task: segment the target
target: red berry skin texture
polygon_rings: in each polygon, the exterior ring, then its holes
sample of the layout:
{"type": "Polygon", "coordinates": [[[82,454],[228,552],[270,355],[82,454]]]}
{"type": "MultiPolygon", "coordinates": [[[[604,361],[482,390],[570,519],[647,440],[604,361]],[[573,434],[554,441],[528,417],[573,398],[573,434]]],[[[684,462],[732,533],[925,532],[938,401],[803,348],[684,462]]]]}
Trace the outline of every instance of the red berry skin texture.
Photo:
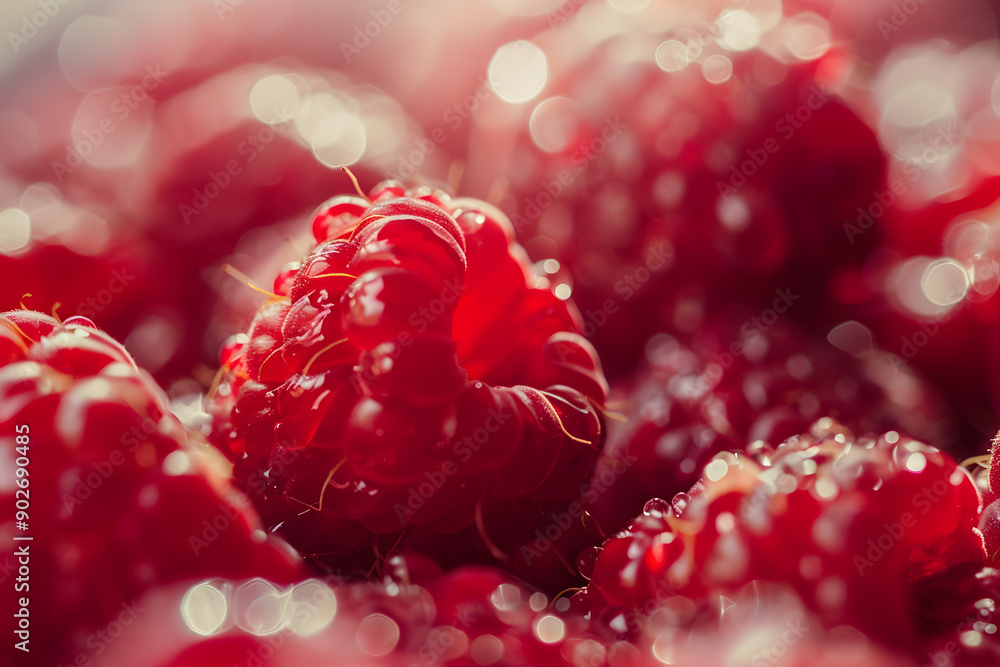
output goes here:
{"type": "Polygon", "coordinates": [[[630,383],[618,383],[612,403],[622,405],[625,419],[609,422],[606,456],[598,462],[595,478],[603,480],[603,493],[593,495],[587,506],[607,533],[620,529],[650,497],[670,498],[694,485],[713,456],[725,451],[742,451],[757,441],[776,443],[805,431],[820,417],[831,416],[857,433],[877,433],[896,429],[929,442],[944,443],[953,431],[953,419],[932,386],[907,368],[897,368],[886,354],[871,350],[854,357],[826,341],[818,341],[793,323],[782,319],[762,329],[753,326],[755,313],[740,310],[721,313],[687,341],[663,333],[655,337],[646,345],[646,362],[630,383]]]}
{"type": "MultiPolygon", "coordinates": [[[[153,587],[210,576],[262,576],[282,583],[294,580],[300,573],[298,561],[287,547],[267,539],[248,500],[226,480],[224,464],[209,447],[192,443],[180,423],[165,407],[165,397],[148,375],[136,367],[125,348],[80,316],[61,322],[40,313],[17,311],[0,314],[0,449],[4,482],[0,495],[2,511],[0,560],[25,580],[3,588],[2,603],[13,614],[27,598],[30,606],[30,657],[48,665],[91,651],[86,641],[153,587]]],[[[1,654],[17,661],[25,655],[6,640],[1,654]]],[[[4,623],[9,638],[20,621],[9,614],[4,623]]]]}
{"type": "MultiPolygon", "coordinates": [[[[603,409],[607,388],[595,351],[579,333],[579,317],[572,305],[558,298],[534,276],[505,216],[484,201],[453,199],[430,189],[407,191],[393,181],[377,185],[369,199],[339,195],[319,207],[311,222],[317,244],[294,275],[278,276],[276,296],[261,308],[246,335],[234,338],[223,352],[223,374],[210,406],[215,419],[211,440],[235,462],[235,474],[263,513],[266,523],[315,560],[344,573],[372,573],[392,550],[417,551],[448,565],[466,562],[498,562],[534,582],[550,578],[544,563],[526,564],[516,554],[535,522],[565,507],[587,480],[604,442],[603,409]]],[[[576,555],[549,553],[543,561],[562,570],[545,585],[569,585],[576,570],[561,565],[576,555]]]]}
{"type": "Polygon", "coordinates": [[[720,454],[704,467],[702,479],[686,494],[680,494],[672,504],[656,499],[623,531],[606,542],[596,558],[587,597],[595,617],[609,618],[662,596],[662,590],[696,599],[713,592],[725,594],[756,580],[788,583],[829,629],[846,623],[885,645],[912,648],[925,638],[950,633],[962,618],[961,605],[941,591],[962,589],[984,565],[983,539],[977,527],[982,500],[967,472],[941,451],[892,431],[876,438],[859,437],[827,418],[805,434],[789,439],[776,448],[763,442],[747,454],[720,454]]]}

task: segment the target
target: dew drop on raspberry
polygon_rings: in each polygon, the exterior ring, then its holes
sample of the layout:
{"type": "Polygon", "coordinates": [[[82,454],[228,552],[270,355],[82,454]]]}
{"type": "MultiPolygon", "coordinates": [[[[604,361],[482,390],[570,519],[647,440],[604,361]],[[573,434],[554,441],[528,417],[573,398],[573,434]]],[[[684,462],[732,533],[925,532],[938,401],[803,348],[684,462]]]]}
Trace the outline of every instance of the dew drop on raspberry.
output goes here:
{"type": "Polygon", "coordinates": [[[601,547],[589,547],[580,552],[577,558],[577,568],[581,576],[589,581],[592,578],[597,559],[602,551],[601,547]]]}
{"type": "Polygon", "coordinates": [[[81,316],[73,316],[63,321],[63,326],[82,326],[89,327],[94,329],[98,328],[94,322],[88,318],[81,316]]]}
{"type": "Polygon", "coordinates": [[[657,517],[661,517],[672,513],[671,504],[667,501],[661,498],[652,498],[645,503],[643,509],[643,514],[647,516],[657,517]]]}
{"type": "Polygon", "coordinates": [[[250,338],[245,334],[241,333],[229,337],[223,344],[220,353],[220,364],[225,367],[230,367],[236,364],[241,356],[244,347],[250,338]]]}
{"type": "Polygon", "coordinates": [[[340,195],[322,204],[314,213],[311,227],[313,236],[318,243],[343,235],[353,229],[368,207],[368,202],[361,198],[350,195],[340,195]]]}
{"type": "Polygon", "coordinates": [[[280,296],[287,296],[289,295],[296,276],[301,266],[301,262],[289,262],[284,265],[281,271],[275,279],[273,286],[273,293],[280,296]]]}
{"type": "Polygon", "coordinates": [[[690,502],[690,496],[686,493],[681,492],[675,495],[672,500],[673,513],[680,518],[690,502]]]}
{"type": "Polygon", "coordinates": [[[388,180],[380,183],[375,186],[369,195],[372,202],[395,199],[404,197],[406,193],[405,189],[400,182],[393,180],[388,180]]]}

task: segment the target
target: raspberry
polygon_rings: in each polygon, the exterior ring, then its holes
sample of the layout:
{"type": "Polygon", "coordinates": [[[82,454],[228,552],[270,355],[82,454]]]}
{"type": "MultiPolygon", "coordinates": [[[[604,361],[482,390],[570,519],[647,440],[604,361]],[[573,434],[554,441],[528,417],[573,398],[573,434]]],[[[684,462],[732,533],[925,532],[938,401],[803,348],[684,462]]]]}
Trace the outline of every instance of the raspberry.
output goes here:
{"type": "MultiPolygon", "coordinates": [[[[979,528],[983,535],[987,564],[994,567],[1000,564],[1000,492],[1000,446],[1000,433],[993,440],[988,466],[984,471],[980,468],[977,480],[983,499],[984,508],[981,514],[979,522],[979,528]]],[[[972,461],[982,460],[988,457],[980,457],[972,461]]]]}
{"type": "MultiPolygon", "coordinates": [[[[277,544],[267,544],[246,498],[227,483],[210,448],[190,445],[181,424],[164,407],[164,397],[144,372],[139,370],[123,347],[84,318],[76,316],[61,323],[46,315],[21,310],[0,315],[0,446],[13,482],[15,464],[27,470],[26,484],[4,486],[0,499],[4,508],[2,560],[16,571],[28,559],[26,587],[4,586],[3,603],[13,613],[22,594],[30,598],[31,654],[50,664],[81,650],[92,650],[93,634],[154,587],[209,576],[245,577],[259,575],[284,583],[299,575],[295,559],[277,544]],[[27,503],[25,526],[15,524],[15,508],[27,503]],[[39,637],[41,628],[62,629],[39,637]],[[13,541],[18,534],[32,537],[31,541],[13,541]]],[[[7,641],[3,655],[20,655],[7,641]]],[[[18,619],[6,621],[9,636],[18,619]]]]}
{"type": "Polygon", "coordinates": [[[860,434],[898,429],[935,443],[944,441],[950,434],[951,422],[941,400],[926,383],[905,369],[895,369],[884,353],[869,351],[856,358],[825,342],[814,341],[791,322],[783,319],[765,325],[758,316],[729,311],[699,331],[688,346],[666,333],[655,336],[647,346],[647,366],[632,389],[626,384],[627,422],[609,424],[608,455],[598,462],[595,479],[609,481],[588,506],[603,528],[617,531],[649,497],[669,498],[690,488],[712,457],[724,451],[741,451],[757,441],[776,443],[807,430],[814,421],[825,416],[835,418],[860,434]]]}
{"type": "Polygon", "coordinates": [[[696,600],[713,591],[726,594],[755,581],[787,582],[827,627],[847,624],[884,643],[902,648],[917,646],[920,637],[935,637],[951,631],[962,617],[942,591],[964,589],[984,562],[982,535],[976,530],[980,506],[978,491],[965,471],[941,451],[892,431],[876,438],[855,438],[849,429],[823,418],[807,433],[791,438],[776,448],[762,442],[744,454],[721,454],[704,467],[704,478],[687,494],[679,494],[671,504],[654,499],[626,529],[606,542],[597,556],[584,602],[596,617],[607,620],[666,596],[683,595],[696,600]]]}
{"type": "Polygon", "coordinates": [[[842,64],[843,54],[832,52],[812,62],[787,64],[756,48],[736,54],[709,43],[697,61],[725,56],[733,71],[725,82],[710,84],[692,53],[676,71],[664,71],[653,59],[660,41],[691,39],[686,29],[651,40],[642,29],[608,37],[587,29],[583,20],[537,40],[551,63],[545,97],[502,132],[491,129],[496,155],[474,176],[482,186],[500,178],[511,187],[502,204],[534,260],[558,259],[557,279],[568,283],[585,319],[585,333],[592,339],[611,377],[633,370],[646,340],[657,331],[695,330],[701,313],[711,313],[729,303],[769,304],[775,290],[792,287],[803,294],[789,316],[818,330],[835,325],[846,307],[868,296],[858,275],[879,237],[877,229],[850,239],[844,230],[875,191],[884,189],[886,161],[873,131],[828,88],[842,64]]]}
{"type": "MultiPolygon", "coordinates": [[[[275,282],[276,296],[260,309],[247,335],[235,338],[223,352],[224,373],[211,406],[216,420],[212,440],[236,462],[236,476],[252,493],[267,522],[301,550],[337,569],[368,571],[396,548],[431,554],[443,564],[500,560],[524,576],[540,576],[546,569],[525,564],[517,549],[537,521],[563,509],[589,475],[603,442],[602,406],[607,388],[594,349],[576,332],[579,316],[534,279],[503,215],[487,204],[423,190],[408,193],[392,181],[376,187],[369,201],[355,196],[338,196],[319,208],[311,225],[318,244],[294,274],[282,273],[275,282]]],[[[555,552],[545,557],[559,564],[555,552]]]]}

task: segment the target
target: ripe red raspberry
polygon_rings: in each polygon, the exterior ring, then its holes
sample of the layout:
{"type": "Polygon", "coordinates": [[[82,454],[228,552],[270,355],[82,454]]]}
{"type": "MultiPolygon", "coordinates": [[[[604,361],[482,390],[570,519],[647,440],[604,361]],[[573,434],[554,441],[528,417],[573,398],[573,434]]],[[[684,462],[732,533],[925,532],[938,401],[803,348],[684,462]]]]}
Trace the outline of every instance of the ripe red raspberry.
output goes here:
{"type": "Polygon", "coordinates": [[[602,406],[607,388],[594,350],[577,332],[579,316],[532,275],[505,217],[487,204],[428,191],[408,193],[390,181],[375,188],[370,201],[356,196],[338,196],[320,207],[312,222],[317,244],[303,264],[276,277],[273,297],[259,312],[247,336],[237,337],[223,352],[224,375],[214,396],[214,442],[236,460],[236,476],[251,492],[268,522],[302,551],[344,571],[369,570],[397,546],[430,554],[446,565],[495,558],[544,584],[544,568],[526,567],[516,545],[530,536],[536,519],[561,510],[588,477],[603,442],[602,406]]]}
{"type": "Polygon", "coordinates": [[[165,407],[165,398],[144,372],[139,370],[123,347],[84,318],[74,317],[62,323],[40,313],[19,311],[0,314],[0,451],[4,460],[5,479],[0,495],[3,511],[0,559],[9,575],[1,597],[7,613],[4,655],[19,661],[25,655],[13,648],[21,596],[29,600],[30,656],[48,664],[92,651],[99,631],[153,587],[212,576],[263,576],[282,583],[294,579],[300,571],[289,549],[268,544],[247,499],[228,484],[211,449],[189,445],[184,429],[165,407]],[[22,577],[22,585],[14,586],[13,572],[22,577]]]}
{"type": "MultiPolygon", "coordinates": [[[[993,440],[988,466],[985,470],[979,469],[980,475],[976,478],[982,495],[984,507],[980,518],[979,527],[983,535],[987,564],[994,567],[1000,564],[1000,433],[993,440]]],[[[987,457],[979,457],[980,461],[987,457]]]]}
{"type": "Polygon", "coordinates": [[[776,289],[794,288],[804,296],[790,316],[819,330],[837,324],[846,304],[855,303],[867,294],[857,274],[879,238],[877,230],[850,239],[843,228],[885,183],[885,158],[873,132],[833,91],[845,56],[832,52],[812,62],[788,64],[759,48],[735,53],[708,43],[701,54],[659,56],[658,44],[672,39],[675,48],[689,36],[649,35],[646,30],[624,31],[610,38],[581,21],[538,39],[550,63],[544,98],[516,118],[506,134],[490,126],[483,140],[495,142],[473,177],[481,189],[496,180],[509,184],[508,196],[501,202],[534,260],[558,259],[558,279],[569,283],[586,322],[584,332],[594,342],[610,376],[629,371],[638,361],[644,341],[658,331],[695,330],[700,315],[734,302],[767,304],[776,289]],[[725,81],[706,81],[708,58],[721,59],[732,72],[725,81]]]}
{"type": "Polygon", "coordinates": [[[741,451],[759,440],[775,444],[807,430],[820,417],[834,417],[859,434],[897,429],[932,442],[947,442],[952,421],[932,388],[905,368],[895,368],[885,354],[868,349],[855,358],[825,341],[815,341],[786,319],[772,319],[748,312],[727,312],[699,331],[687,345],[664,333],[654,337],[646,347],[647,366],[634,384],[621,387],[627,421],[609,423],[607,455],[598,462],[594,477],[603,485],[587,505],[605,531],[616,531],[651,497],[669,498],[692,487],[711,458],[723,451],[741,451]]]}
{"type": "Polygon", "coordinates": [[[943,452],[892,431],[876,438],[855,438],[850,431],[828,419],[822,419],[808,433],[789,439],[777,448],[761,442],[742,455],[722,454],[705,466],[703,479],[687,494],[679,494],[672,503],[654,498],[628,528],[605,543],[596,559],[585,601],[595,615],[608,623],[622,613],[675,594],[697,599],[711,592],[726,594],[756,580],[788,583],[828,628],[847,624],[886,644],[911,649],[923,638],[950,633],[961,619],[960,605],[942,593],[950,588],[958,598],[984,564],[982,537],[976,528],[981,500],[968,474],[943,452]]]}

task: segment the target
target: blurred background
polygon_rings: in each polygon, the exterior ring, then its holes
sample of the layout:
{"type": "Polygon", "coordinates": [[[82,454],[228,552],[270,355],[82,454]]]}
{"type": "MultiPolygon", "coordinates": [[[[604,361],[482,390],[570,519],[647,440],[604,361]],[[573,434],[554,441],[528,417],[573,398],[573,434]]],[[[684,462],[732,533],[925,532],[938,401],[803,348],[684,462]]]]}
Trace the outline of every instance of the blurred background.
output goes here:
{"type": "Polygon", "coordinates": [[[279,270],[308,251],[308,214],[327,198],[354,188],[340,167],[350,167],[366,191],[386,177],[486,199],[508,213],[521,243],[558,296],[578,303],[582,330],[598,348],[612,381],[625,389],[666,335],[696,347],[718,328],[764,332],[780,317],[814,340],[862,360],[878,355],[886,369],[881,378],[900,404],[922,412],[933,402],[939,445],[979,452],[1000,424],[1000,354],[998,350],[1000,217],[1000,56],[996,2],[981,0],[566,0],[370,0],[347,2],[13,0],[0,8],[0,311],[22,307],[88,317],[119,339],[176,396],[210,384],[222,340],[245,327],[263,297],[222,270],[231,264],[265,290],[279,270]]]}

